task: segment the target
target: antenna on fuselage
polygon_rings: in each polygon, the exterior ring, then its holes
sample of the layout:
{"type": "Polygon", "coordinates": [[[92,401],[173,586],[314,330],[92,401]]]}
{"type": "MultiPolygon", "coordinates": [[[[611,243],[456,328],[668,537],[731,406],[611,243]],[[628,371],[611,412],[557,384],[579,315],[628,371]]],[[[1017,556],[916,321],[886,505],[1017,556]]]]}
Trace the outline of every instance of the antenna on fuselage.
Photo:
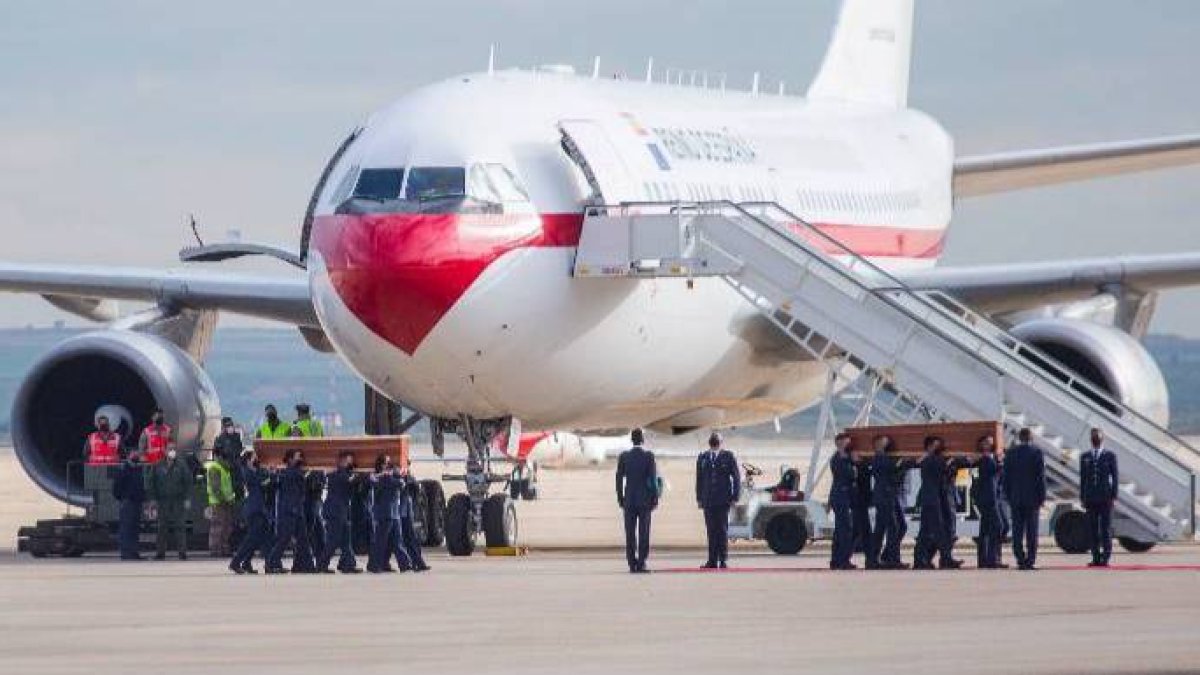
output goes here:
{"type": "Polygon", "coordinates": [[[598,79],[600,71],[600,56],[594,57],[592,73],[592,79],[598,79]]]}
{"type": "Polygon", "coordinates": [[[753,73],[752,84],[752,95],[756,96],[759,94],[760,78],[760,73],[757,71],[753,73]]]}
{"type": "Polygon", "coordinates": [[[496,47],[494,43],[489,46],[489,53],[488,58],[487,71],[488,75],[493,75],[495,68],[495,59],[496,47]]]}
{"type": "Polygon", "coordinates": [[[654,62],[653,57],[649,57],[648,61],[646,73],[646,83],[652,83],[653,67],[654,62]]]}

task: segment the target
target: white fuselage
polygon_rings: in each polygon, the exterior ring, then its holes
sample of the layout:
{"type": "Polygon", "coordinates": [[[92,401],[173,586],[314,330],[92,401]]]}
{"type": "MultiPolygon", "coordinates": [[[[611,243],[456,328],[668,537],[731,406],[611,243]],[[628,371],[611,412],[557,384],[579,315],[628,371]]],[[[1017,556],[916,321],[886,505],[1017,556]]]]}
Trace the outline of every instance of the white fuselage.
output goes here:
{"type": "Polygon", "coordinates": [[[340,354],[373,388],[433,416],[519,417],[527,428],[613,430],[639,425],[678,429],[752,423],[792,412],[820,396],[821,366],[803,358],[721,280],[576,279],[570,275],[585,203],[589,201],[776,201],[888,269],[935,265],[951,214],[952,141],[936,123],[917,111],[809,103],[802,99],[535,72],[506,71],[458,77],[418,90],[371,117],[320,188],[310,250],[310,281],[321,325],[340,354]],[[587,166],[585,171],[564,149],[564,133],[572,137],[587,166]]]}

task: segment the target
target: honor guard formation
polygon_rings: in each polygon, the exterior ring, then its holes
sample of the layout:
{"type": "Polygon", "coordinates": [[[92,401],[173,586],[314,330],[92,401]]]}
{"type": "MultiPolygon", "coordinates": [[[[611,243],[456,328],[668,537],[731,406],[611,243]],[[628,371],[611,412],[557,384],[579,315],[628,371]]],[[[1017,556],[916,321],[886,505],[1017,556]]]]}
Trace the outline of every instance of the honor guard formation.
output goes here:
{"type": "MultiPolygon", "coordinates": [[[[333,573],[332,562],[337,557],[336,571],[348,574],[362,573],[356,556],[355,523],[360,524],[360,548],[368,551],[367,573],[428,571],[413,522],[412,494],[416,488],[406,458],[379,453],[370,472],[359,471],[354,452],[341,451],[332,470],[308,469],[303,450],[289,448],[282,457],[282,466],[266,468],[255,449],[244,446],[241,432],[232,418],[222,418],[221,432],[214,441],[211,459],[201,465],[193,455],[181,457],[175,447],[172,427],[166,424],[161,410],[155,410],[136,447],[125,452],[120,435],[105,415],[96,416],[96,429],[87,437],[83,457],[90,472],[99,470],[110,476],[112,497],[118,502],[118,549],[121,560],[142,560],[138,538],[147,501],[154,503],[156,516],[156,560],[163,560],[171,547],[182,561],[188,558],[188,516],[199,486],[207,507],[209,554],[230,559],[229,569],[236,574],[256,574],[252,561],[257,553],[264,561],[266,574],[333,573]],[[291,553],[290,567],[284,566],[283,557],[291,553]]],[[[324,437],[324,429],[307,404],[297,404],[295,421],[284,422],[273,405],[268,405],[255,439],[266,442],[324,437]]]]}

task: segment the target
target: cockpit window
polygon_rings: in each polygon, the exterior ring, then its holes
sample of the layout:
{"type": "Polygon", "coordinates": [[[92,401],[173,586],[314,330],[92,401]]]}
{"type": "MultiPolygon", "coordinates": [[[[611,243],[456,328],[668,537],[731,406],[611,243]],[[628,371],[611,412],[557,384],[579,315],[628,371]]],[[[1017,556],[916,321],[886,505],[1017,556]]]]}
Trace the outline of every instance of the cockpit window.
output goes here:
{"type": "Polygon", "coordinates": [[[421,200],[460,197],[465,196],[465,170],[461,167],[417,167],[410,170],[405,195],[408,200],[421,200]]]}
{"type": "Polygon", "coordinates": [[[353,194],[354,198],[361,198],[379,201],[399,199],[404,175],[404,168],[368,168],[361,170],[353,194]]]}
{"type": "Polygon", "coordinates": [[[528,202],[529,198],[519,181],[507,168],[500,164],[489,163],[472,165],[469,176],[468,191],[469,196],[484,201],[501,204],[508,203],[528,202]]]}

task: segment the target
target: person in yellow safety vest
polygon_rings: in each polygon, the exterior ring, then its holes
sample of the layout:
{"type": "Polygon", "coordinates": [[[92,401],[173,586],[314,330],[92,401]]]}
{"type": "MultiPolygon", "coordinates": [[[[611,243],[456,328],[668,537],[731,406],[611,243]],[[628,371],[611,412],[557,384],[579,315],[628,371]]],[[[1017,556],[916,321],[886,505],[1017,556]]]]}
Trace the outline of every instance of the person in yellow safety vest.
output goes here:
{"type": "Polygon", "coordinates": [[[155,409],[152,415],[151,422],[142,432],[139,441],[139,451],[142,455],[144,462],[149,465],[157,464],[165,458],[168,447],[172,442],[171,438],[172,430],[170,426],[164,423],[164,417],[162,409],[155,409]]]}
{"type": "Polygon", "coordinates": [[[209,544],[210,554],[214,557],[228,557],[232,553],[230,539],[236,515],[236,494],[233,487],[232,470],[225,456],[217,455],[204,465],[207,488],[208,504],[211,510],[209,536],[209,544]]]}
{"type": "Polygon", "coordinates": [[[87,437],[84,447],[84,453],[87,465],[115,465],[120,462],[121,442],[120,435],[111,430],[108,418],[102,414],[96,417],[96,430],[87,437]]]}
{"type": "Polygon", "coordinates": [[[273,439],[290,437],[292,426],[284,422],[279,418],[276,409],[274,405],[267,405],[264,410],[265,414],[265,419],[256,432],[256,438],[273,439]]]}
{"type": "Polygon", "coordinates": [[[325,436],[322,424],[317,420],[311,417],[311,410],[309,405],[304,403],[296,404],[297,421],[292,425],[291,436],[298,437],[321,437],[325,436]]]}

